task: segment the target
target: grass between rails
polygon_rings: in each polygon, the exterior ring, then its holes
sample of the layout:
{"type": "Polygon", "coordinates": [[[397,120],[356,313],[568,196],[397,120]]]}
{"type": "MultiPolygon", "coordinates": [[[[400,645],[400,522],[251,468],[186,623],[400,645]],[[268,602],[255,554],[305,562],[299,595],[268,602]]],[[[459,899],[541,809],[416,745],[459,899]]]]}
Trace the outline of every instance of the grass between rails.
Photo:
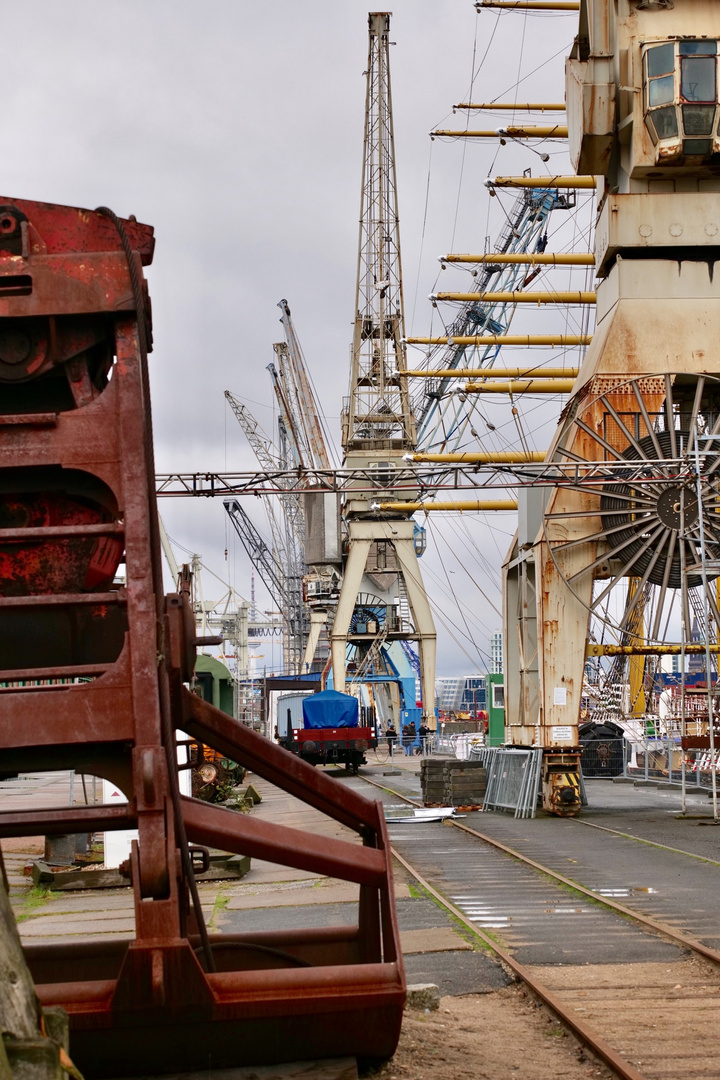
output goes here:
{"type": "Polygon", "coordinates": [[[24,921],[36,913],[36,911],[56,895],[49,889],[38,887],[32,887],[25,895],[22,908],[16,914],[16,921],[19,923],[24,921]]]}

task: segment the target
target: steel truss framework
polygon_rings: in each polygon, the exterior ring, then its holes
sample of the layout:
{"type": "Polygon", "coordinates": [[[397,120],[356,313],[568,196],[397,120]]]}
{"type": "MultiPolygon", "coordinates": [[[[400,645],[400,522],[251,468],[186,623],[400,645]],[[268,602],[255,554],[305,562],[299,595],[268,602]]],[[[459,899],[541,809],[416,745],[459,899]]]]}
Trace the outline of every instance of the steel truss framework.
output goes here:
{"type": "MultiPolygon", "coordinates": [[[[536,487],[582,487],[583,491],[602,487],[612,478],[622,477],[624,482],[639,486],[647,484],[673,484],[682,473],[685,460],[669,456],[663,460],[662,471],[653,471],[652,464],[629,461],[556,461],[518,464],[456,463],[443,468],[413,467],[398,469],[392,483],[393,492],[418,492],[429,494],[437,490],[456,491],[536,487]]],[[[236,496],[283,495],[292,492],[318,491],[373,495],[378,493],[377,475],[369,469],[335,469],[331,470],[304,470],[300,476],[296,470],[229,472],[164,473],[156,475],[157,497],[211,498],[236,496]]]]}
{"type": "MultiPolygon", "coordinates": [[[[411,400],[418,419],[418,444],[425,449],[452,450],[461,443],[471,425],[478,403],[476,399],[463,400],[455,393],[456,381],[438,374],[453,368],[474,367],[491,371],[501,353],[502,343],[466,344],[465,338],[507,334],[516,306],[510,302],[473,300],[465,303],[447,327],[448,343],[430,349],[427,359],[429,374],[436,368],[438,376],[425,385],[413,388],[411,400]]],[[[496,253],[513,254],[543,253],[547,242],[548,219],[553,210],[574,208],[574,198],[560,195],[556,188],[519,192],[514,206],[496,246],[496,253]]],[[[492,283],[493,293],[514,292],[523,288],[540,271],[522,264],[497,265],[478,263],[474,270],[473,290],[482,295],[492,283]]]]}
{"type": "Polygon", "coordinates": [[[416,425],[410,405],[407,378],[401,374],[405,367],[403,295],[389,57],[390,14],[383,12],[369,14],[369,42],[355,316],[349,396],[342,415],[344,450],[396,447],[407,448],[416,444],[416,425]]]}

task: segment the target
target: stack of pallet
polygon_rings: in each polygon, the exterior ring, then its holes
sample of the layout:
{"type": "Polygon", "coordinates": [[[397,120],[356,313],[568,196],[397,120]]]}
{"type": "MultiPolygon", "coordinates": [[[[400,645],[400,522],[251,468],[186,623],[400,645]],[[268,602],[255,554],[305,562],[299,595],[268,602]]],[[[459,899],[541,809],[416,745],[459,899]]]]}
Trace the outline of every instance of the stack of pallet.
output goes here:
{"type": "Polygon", "coordinates": [[[446,805],[444,798],[445,790],[444,767],[447,762],[441,758],[425,757],[421,763],[421,786],[423,805],[428,806],[446,805]]]}
{"type": "Polygon", "coordinates": [[[480,761],[446,760],[435,758],[425,758],[421,765],[421,781],[423,804],[427,806],[479,806],[483,802],[486,786],[486,770],[480,761]]]}

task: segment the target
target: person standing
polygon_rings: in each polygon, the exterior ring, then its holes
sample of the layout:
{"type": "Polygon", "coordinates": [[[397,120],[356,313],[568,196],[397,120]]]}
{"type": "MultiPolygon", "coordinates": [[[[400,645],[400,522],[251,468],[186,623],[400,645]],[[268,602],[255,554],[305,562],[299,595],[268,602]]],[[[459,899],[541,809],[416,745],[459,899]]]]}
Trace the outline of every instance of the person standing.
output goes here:
{"type": "Polygon", "coordinates": [[[418,732],[420,740],[420,747],[419,752],[424,755],[427,740],[431,733],[430,729],[427,726],[424,721],[422,721],[418,732]]]}

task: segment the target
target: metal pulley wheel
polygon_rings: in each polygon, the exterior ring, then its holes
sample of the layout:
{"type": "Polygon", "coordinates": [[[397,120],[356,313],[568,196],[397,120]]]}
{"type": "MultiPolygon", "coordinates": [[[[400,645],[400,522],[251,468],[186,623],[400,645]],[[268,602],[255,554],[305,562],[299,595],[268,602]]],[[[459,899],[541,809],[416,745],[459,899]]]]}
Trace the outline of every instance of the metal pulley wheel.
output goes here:
{"type": "Polygon", "coordinates": [[[215,781],[218,775],[218,770],[214,764],[206,763],[199,767],[198,772],[202,780],[206,783],[211,783],[215,781]]]}
{"type": "Polygon", "coordinates": [[[568,588],[590,611],[590,639],[651,646],[680,642],[682,633],[689,642],[693,613],[697,619],[708,609],[713,624],[719,621],[715,580],[720,573],[720,378],[679,373],[628,380],[596,379],[591,392],[569,417],[552,459],[560,465],[557,486],[544,518],[544,535],[552,561],[568,588]]]}

